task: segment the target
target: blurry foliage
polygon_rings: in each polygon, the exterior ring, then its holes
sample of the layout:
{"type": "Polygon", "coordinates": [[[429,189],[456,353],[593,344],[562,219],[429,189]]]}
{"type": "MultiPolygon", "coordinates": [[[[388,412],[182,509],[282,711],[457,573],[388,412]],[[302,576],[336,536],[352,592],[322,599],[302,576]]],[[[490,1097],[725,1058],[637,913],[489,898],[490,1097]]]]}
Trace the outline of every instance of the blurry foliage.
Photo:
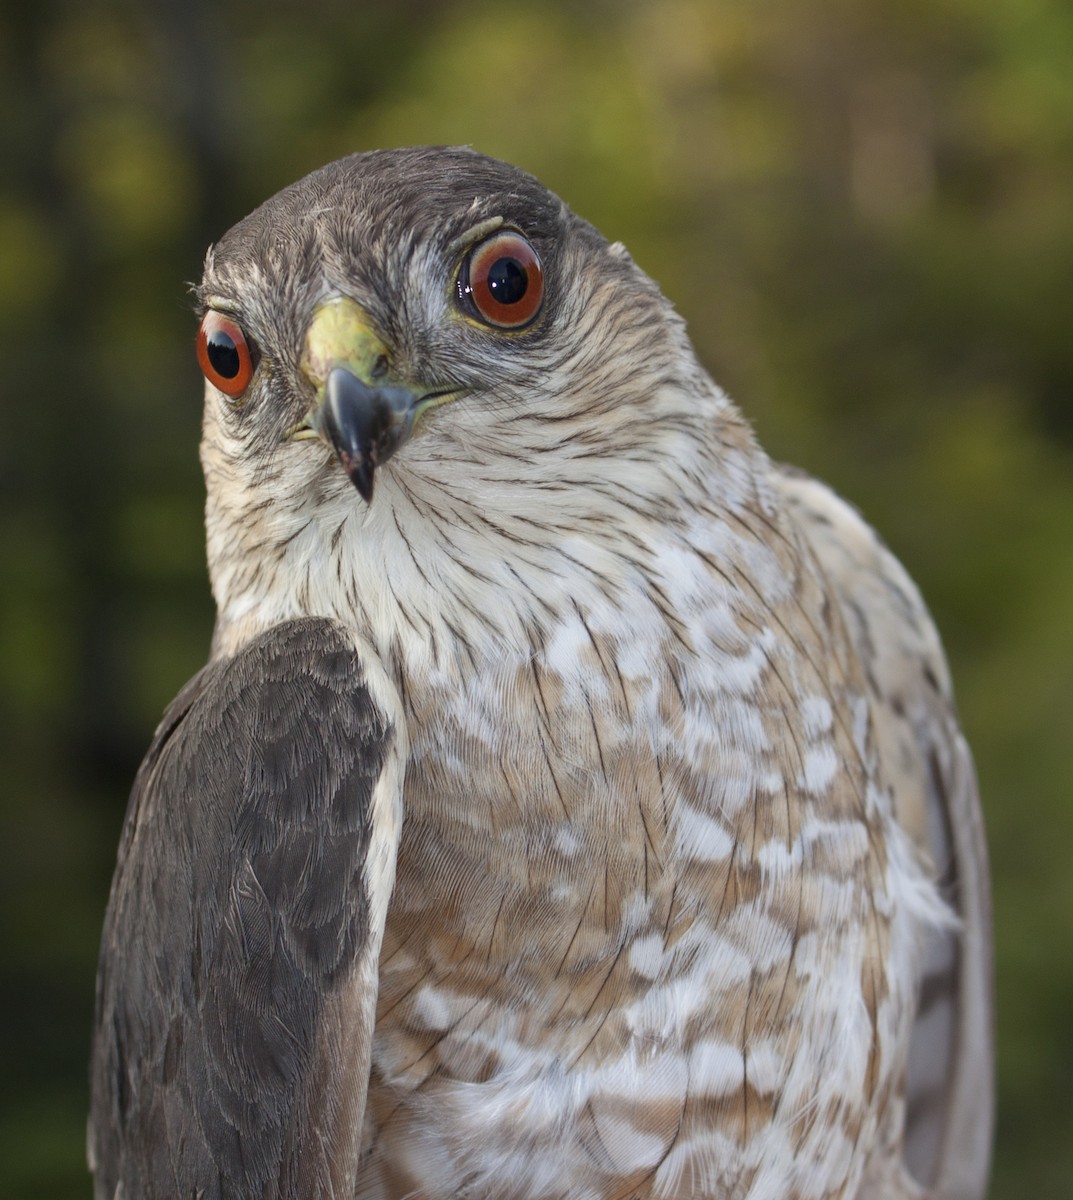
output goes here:
{"type": "Polygon", "coordinates": [[[97,939],[126,793],[157,713],[204,659],[212,616],[203,563],[197,442],[200,400],[186,282],[197,277],[205,245],[276,188],[350,149],[420,142],[465,142],[531,169],[613,239],[622,239],[688,318],[701,356],[751,417],[770,451],[825,476],[867,512],[920,581],[946,635],[967,730],[976,751],[993,844],[1000,1012],[1001,1119],[994,1197],[1065,1196],[1073,1166],[1068,1080],[1073,1069],[1073,879],[1064,862],[1073,834],[1073,619],[1073,10],[1062,0],[797,0],[732,6],[700,0],[569,1],[530,6],[410,0],[379,6],[312,0],[293,6],[245,1],[8,3],[1,15],[0,358],[4,434],[0,435],[0,711],[4,760],[0,832],[0,988],[5,1038],[0,1087],[0,1194],[44,1198],[89,1194],[83,1163],[84,1072],[97,939]]]}

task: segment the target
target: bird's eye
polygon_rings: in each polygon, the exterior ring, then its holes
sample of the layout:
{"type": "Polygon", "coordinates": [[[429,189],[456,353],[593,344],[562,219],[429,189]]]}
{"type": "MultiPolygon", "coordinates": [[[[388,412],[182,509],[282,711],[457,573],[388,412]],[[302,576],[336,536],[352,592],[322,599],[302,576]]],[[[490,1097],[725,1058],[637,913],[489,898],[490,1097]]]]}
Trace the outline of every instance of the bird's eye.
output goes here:
{"type": "Polygon", "coordinates": [[[539,257],[531,245],[518,233],[508,231],[496,234],[476,246],[467,256],[458,281],[459,300],[485,322],[498,328],[517,330],[527,325],[535,318],[540,308],[543,294],[543,273],[539,257]]]}
{"type": "Polygon", "coordinates": [[[255,348],[235,321],[222,313],[210,310],[203,317],[197,336],[197,357],[201,370],[210,383],[231,398],[236,399],[244,393],[252,377],[255,367],[255,348]]]}

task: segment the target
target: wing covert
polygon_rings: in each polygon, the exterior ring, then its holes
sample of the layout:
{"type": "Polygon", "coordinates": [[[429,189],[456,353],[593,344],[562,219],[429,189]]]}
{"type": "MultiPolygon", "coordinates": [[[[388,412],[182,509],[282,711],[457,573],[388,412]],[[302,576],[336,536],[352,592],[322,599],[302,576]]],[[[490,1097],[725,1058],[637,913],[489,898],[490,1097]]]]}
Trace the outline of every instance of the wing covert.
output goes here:
{"type": "Polygon", "coordinates": [[[165,715],[132,791],[102,942],[91,1076],[91,1151],[98,1197],[189,1197],[351,1195],[362,1123],[377,986],[377,962],[398,834],[401,775],[395,725],[373,696],[355,646],[330,622],[306,619],[277,627],[195,676],[165,715]]]}

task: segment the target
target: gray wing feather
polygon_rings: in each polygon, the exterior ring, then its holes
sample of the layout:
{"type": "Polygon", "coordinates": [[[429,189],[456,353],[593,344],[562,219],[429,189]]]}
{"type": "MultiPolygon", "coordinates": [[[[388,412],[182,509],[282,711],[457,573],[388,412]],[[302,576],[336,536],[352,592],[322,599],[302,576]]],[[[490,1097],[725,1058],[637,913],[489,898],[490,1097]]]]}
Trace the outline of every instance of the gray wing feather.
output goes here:
{"type": "Polygon", "coordinates": [[[373,794],[394,740],[394,731],[371,697],[354,647],[327,621],[300,621],[278,627],[194,677],[167,712],[136,780],[130,801],[102,940],[91,1068],[91,1154],[98,1198],[340,1196],[352,1193],[365,1093],[375,997],[375,956],[365,864],[370,842],[373,794]]]}
{"type": "Polygon", "coordinates": [[[947,709],[932,761],[931,834],[934,861],[939,865],[941,892],[959,918],[959,927],[935,939],[926,962],[919,1008],[908,1064],[906,1134],[906,1160],[915,1177],[932,1181],[929,1194],[934,1200],[979,1200],[987,1191],[994,1116],[994,1030],[990,892],[987,852],[974,768],[968,747],[947,709]]]}

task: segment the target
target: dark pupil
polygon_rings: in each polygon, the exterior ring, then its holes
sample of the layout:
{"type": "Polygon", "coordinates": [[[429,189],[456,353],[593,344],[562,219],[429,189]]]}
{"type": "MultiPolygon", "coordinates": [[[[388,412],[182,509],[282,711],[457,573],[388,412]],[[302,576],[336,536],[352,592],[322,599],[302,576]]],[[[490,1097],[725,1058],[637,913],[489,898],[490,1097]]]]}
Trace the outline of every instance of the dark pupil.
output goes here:
{"type": "Polygon", "coordinates": [[[509,257],[499,258],[491,267],[487,277],[487,284],[495,300],[502,305],[512,305],[521,300],[527,291],[528,277],[524,268],[516,259],[509,257]]]}
{"type": "Polygon", "coordinates": [[[226,379],[235,378],[239,373],[241,364],[238,350],[233,339],[225,332],[221,330],[216,330],[207,339],[207,356],[214,370],[222,377],[226,379]]]}

